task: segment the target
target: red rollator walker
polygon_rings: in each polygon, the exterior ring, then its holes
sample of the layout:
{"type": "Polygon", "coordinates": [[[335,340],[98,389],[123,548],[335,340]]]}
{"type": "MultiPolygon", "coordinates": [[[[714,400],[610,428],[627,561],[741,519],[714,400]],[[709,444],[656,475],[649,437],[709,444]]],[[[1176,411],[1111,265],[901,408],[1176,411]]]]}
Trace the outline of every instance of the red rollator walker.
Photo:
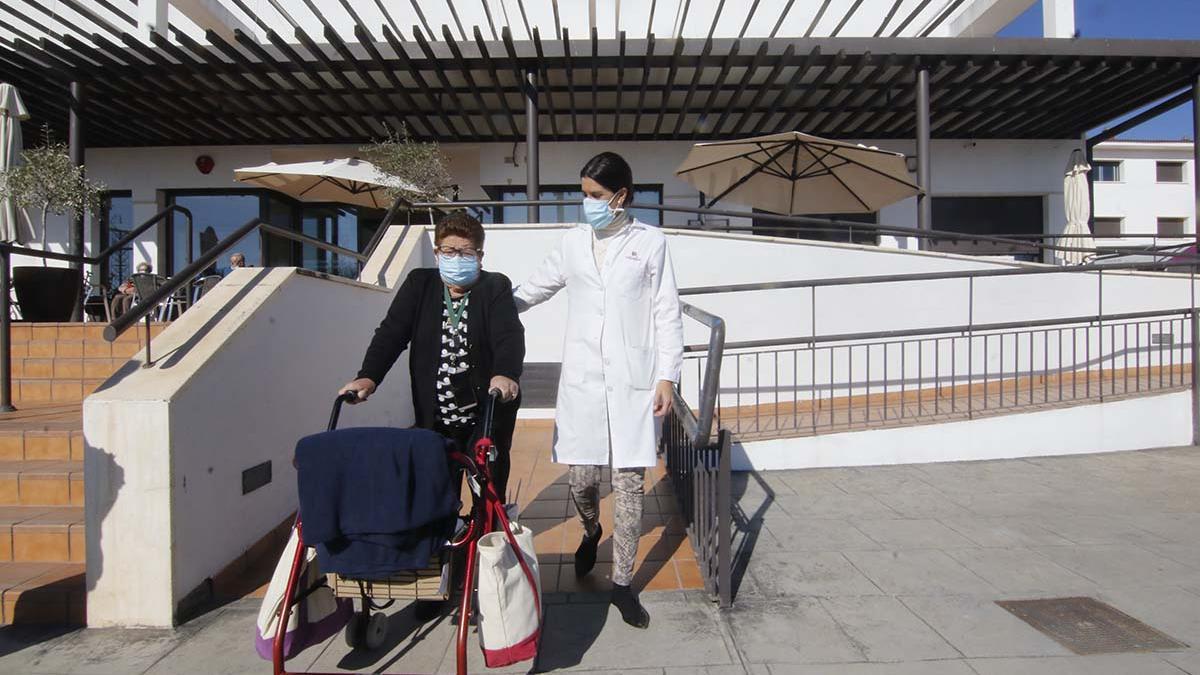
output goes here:
{"type": "MultiPolygon", "coordinates": [[[[507,513],[491,481],[491,465],[498,453],[491,438],[494,409],[499,393],[493,389],[485,406],[481,437],[468,454],[455,450],[448,452],[448,460],[456,469],[464,472],[471,494],[471,507],[468,513],[459,517],[465,525],[459,529],[459,534],[447,544],[445,554],[453,558],[465,552],[465,567],[458,593],[458,620],[456,636],[457,674],[467,674],[467,642],[473,607],[479,539],[489,532],[502,531],[513,550],[520,551],[507,513]]],[[[302,521],[298,513],[294,526],[299,543],[292,561],[273,645],[273,671],[275,675],[291,675],[285,667],[284,649],[286,628],[292,611],[300,599],[296,597],[299,576],[307,547],[304,543],[302,521]]],[[[355,588],[355,597],[361,592],[362,610],[351,620],[347,641],[356,646],[350,636],[385,617],[381,613],[371,617],[371,610],[384,608],[389,605],[376,605],[367,589],[387,588],[377,580],[366,587],[362,581],[331,575],[331,584],[342,598],[344,589],[355,588]]],[[[352,400],[357,395],[352,392],[339,396],[335,401],[328,425],[328,432],[336,429],[342,404],[352,400]]],[[[538,585],[533,572],[521,554],[515,556],[527,581],[536,589],[538,585]]],[[[414,584],[411,570],[397,570],[400,575],[409,574],[403,584],[414,584]]],[[[389,598],[418,596],[387,593],[389,598]]],[[[536,603],[540,623],[540,597],[536,603]]]]}

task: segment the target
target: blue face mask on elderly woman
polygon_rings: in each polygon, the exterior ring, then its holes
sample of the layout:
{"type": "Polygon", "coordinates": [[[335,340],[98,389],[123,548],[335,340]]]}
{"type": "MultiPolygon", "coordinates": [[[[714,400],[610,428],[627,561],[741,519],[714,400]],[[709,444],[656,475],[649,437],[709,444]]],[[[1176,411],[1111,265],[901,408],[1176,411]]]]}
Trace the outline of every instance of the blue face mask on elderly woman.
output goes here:
{"type": "Polygon", "coordinates": [[[608,200],[585,197],[583,200],[583,212],[585,220],[595,229],[600,230],[605,228],[613,223],[617,216],[624,209],[612,209],[611,204],[612,198],[608,200]]]}
{"type": "Polygon", "coordinates": [[[437,257],[439,273],[444,282],[449,285],[459,287],[464,287],[473,283],[478,279],[480,272],[480,262],[477,256],[469,257],[461,255],[449,256],[439,253],[437,257]]]}

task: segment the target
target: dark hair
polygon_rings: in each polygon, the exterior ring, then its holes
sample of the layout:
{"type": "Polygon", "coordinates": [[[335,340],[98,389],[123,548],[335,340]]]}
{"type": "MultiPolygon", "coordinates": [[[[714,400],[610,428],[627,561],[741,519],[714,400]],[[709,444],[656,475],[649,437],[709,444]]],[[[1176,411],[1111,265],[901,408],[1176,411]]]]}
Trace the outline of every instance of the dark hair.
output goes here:
{"type": "Polygon", "coordinates": [[[605,188],[615,193],[623,189],[627,191],[622,205],[627,204],[632,200],[634,191],[632,171],[629,165],[624,158],[614,152],[603,152],[593,157],[585,164],[580,173],[581,178],[590,178],[605,188]]]}
{"type": "Polygon", "coordinates": [[[483,227],[477,219],[462,211],[451,213],[443,217],[437,224],[435,230],[435,244],[440,244],[446,236],[459,236],[470,240],[477,250],[482,250],[484,244],[485,236],[483,227]]]}

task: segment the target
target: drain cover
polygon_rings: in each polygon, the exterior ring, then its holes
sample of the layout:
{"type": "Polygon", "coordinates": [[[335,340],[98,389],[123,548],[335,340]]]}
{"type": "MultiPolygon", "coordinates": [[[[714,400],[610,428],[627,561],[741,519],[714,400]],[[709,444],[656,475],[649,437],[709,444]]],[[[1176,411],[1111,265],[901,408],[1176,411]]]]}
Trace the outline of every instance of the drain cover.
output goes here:
{"type": "Polygon", "coordinates": [[[1186,648],[1188,646],[1104,603],[1089,597],[1058,598],[1014,601],[997,601],[998,605],[1079,655],[1186,648]]]}

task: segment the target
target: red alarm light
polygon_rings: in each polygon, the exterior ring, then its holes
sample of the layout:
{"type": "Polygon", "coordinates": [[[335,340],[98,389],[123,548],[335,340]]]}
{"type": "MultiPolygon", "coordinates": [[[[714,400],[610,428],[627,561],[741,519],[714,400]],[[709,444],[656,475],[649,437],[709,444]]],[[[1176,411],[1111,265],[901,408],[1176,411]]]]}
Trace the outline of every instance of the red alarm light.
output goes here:
{"type": "Polygon", "coordinates": [[[201,155],[196,158],[195,163],[196,167],[201,173],[206,175],[210,173],[216,165],[212,157],[207,155],[201,155]]]}

